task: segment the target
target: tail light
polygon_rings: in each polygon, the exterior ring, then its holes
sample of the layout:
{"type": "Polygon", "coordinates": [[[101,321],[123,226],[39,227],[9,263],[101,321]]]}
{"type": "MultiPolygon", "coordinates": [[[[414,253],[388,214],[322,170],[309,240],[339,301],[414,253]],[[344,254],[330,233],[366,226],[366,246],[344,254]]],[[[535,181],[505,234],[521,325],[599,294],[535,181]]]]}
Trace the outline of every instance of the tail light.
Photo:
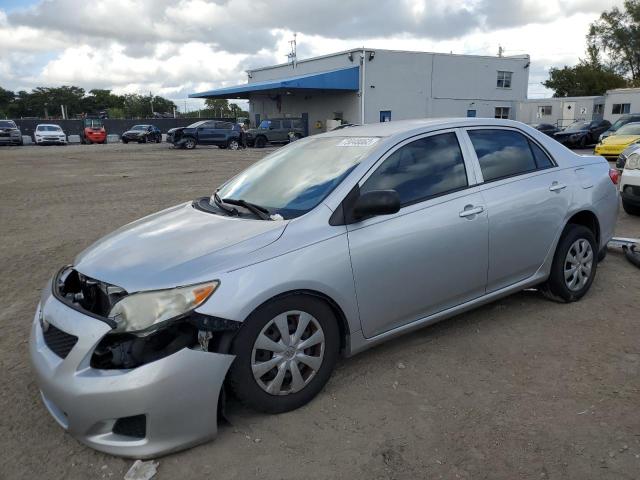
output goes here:
{"type": "Polygon", "coordinates": [[[618,185],[620,175],[617,169],[610,168],[609,171],[609,176],[614,185],[618,185]]]}

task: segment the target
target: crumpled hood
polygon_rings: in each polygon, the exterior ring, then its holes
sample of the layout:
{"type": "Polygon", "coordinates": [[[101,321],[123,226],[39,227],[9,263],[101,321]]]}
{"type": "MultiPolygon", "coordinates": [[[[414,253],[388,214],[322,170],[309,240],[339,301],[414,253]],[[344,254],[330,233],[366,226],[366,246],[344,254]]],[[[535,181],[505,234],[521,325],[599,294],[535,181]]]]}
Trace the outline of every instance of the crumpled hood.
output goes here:
{"type": "Polygon", "coordinates": [[[140,219],[119,229],[96,242],[77,257],[74,264],[75,268],[85,275],[123,288],[130,293],[143,290],[153,290],[191,284],[214,279],[215,274],[241,261],[246,261],[247,255],[277,240],[289,222],[257,220],[217,215],[197,210],[190,203],[176,206],[140,219]]]}

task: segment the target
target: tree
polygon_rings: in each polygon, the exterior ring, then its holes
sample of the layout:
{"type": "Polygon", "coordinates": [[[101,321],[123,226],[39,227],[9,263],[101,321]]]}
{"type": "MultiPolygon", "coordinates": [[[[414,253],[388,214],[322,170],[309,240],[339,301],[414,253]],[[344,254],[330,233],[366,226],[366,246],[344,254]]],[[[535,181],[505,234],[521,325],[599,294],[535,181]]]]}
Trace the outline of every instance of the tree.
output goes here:
{"type": "Polygon", "coordinates": [[[0,88],[0,112],[7,112],[9,105],[13,102],[15,97],[15,92],[7,90],[1,87],[0,88]]]}
{"type": "Polygon", "coordinates": [[[613,71],[630,79],[633,85],[640,85],[640,0],[625,0],[623,11],[616,7],[609,11],[603,12],[598,20],[591,24],[587,38],[589,44],[601,49],[608,57],[608,62],[613,71]]]}
{"type": "Polygon", "coordinates": [[[550,78],[541,84],[547,88],[554,90],[553,97],[581,96],[602,95],[609,89],[619,88],[627,86],[627,82],[624,77],[615,72],[612,67],[603,65],[599,57],[599,50],[595,45],[591,44],[587,50],[588,58],[585,60],[580,60],[578,65],[572,67],[566,66],[562,68],[551,68],[549,72],[550,78]]]}
{"type": "Polygon", "coordinates": [[[206,110],[210,110],[213,114],[212,116],[221,117],[228,117],[233,116],[227,99],[215,99],[207,98],[205,101],[206,110]]]}

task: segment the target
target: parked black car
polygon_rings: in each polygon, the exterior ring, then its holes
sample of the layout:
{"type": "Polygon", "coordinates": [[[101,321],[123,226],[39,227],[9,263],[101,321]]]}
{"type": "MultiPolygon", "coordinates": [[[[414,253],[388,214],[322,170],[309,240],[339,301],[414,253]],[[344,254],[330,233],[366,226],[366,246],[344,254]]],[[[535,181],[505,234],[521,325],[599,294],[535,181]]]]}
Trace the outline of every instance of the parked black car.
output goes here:
{"type": "Polygon", "coordinates": [[[133,142],[144,143],[151,142],[160,143],[162,140],[162,135],[160,130],[157,126],[144,124],[142,125],[135,125],[130,129],[124,132],[121,137],[123,143],[133,142]]]}
{"type": "Polygon", "coordinates": [[[0,120],[0,144],[17,145],[23,145],[22,133],[13,120],[0,120]]]}
{"type": "Polygon", "coordinates": [[[555,133],[559,132],[562,130],[561,129],[554,125],[547,123],[540,123],[536,124],[532,124],[531,126],[536,129],[549,136],[553,137],[555,133]]]}
{"type": "Polygon", "coordinates": [[[233,123],[224,121],[204,120],[192,124],[186,127],[180,127],[169,129],[167,136],[167,141],[177,147],[189,149],[193,149],[198,145],[214,145],[223,148],[238,149],[240,146],[240,132],[233,130],[233,123]]]}
{"type": "Polygon", "coordinates": [[[258,127],[247,131],[247,144],[252,147],[261,148],[265,147],[268,143],[288,143],[290,140],[290,134],[296,139],[304,138],[304,124],[302,118],[275,118],[271,119],[263,120],[258,127]]]}
{"type": "Polygon", "coordinates": [[[598,142],[599,136],[611,127],[611,123],[606,120],[595,120],[591,121],[577,121],[567,127],[563,130],[554,134],[553,138],[568,147],[578,147],[583,148],[588,145],[592,145],[598,142]]]}
{"type": "Polygon", "coordinates": [[[618,129],[625,125],[629,123],[635,123],[640,122],[640,113],[635,113],[633,114],[627,114],[623,115],[616,120],[607,130],[600,135],[599,140],[600,142],[606,138],[610,136],[615,134],[618,129]]]}

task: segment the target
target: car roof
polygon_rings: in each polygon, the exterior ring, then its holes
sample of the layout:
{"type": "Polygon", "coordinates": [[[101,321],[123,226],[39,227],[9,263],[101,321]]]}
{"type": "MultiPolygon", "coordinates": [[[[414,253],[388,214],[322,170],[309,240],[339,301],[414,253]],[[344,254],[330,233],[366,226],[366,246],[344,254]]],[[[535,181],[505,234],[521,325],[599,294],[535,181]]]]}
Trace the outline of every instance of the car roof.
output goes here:
{"type": "Polygon", "coordinates": [[[488,118],[472,118],[463,117],[459,118],[439,118],[407,120],[384,122],[355,126],[345,129],[341,129],[325,133],[326,136],[340,136],[359,137],[363,136],[386,137],[425,131],[461,127],[475,127],[484,126],[491,127],[493,126],[521,128],[526,125],[518,121],[488,118]]]}
{"type": "Polygon", "coordinates": [[[54,124],[37,124],[36,128],[42,126],[48,126],[57,127],[61,128],[60,125],[54,124]]]}

